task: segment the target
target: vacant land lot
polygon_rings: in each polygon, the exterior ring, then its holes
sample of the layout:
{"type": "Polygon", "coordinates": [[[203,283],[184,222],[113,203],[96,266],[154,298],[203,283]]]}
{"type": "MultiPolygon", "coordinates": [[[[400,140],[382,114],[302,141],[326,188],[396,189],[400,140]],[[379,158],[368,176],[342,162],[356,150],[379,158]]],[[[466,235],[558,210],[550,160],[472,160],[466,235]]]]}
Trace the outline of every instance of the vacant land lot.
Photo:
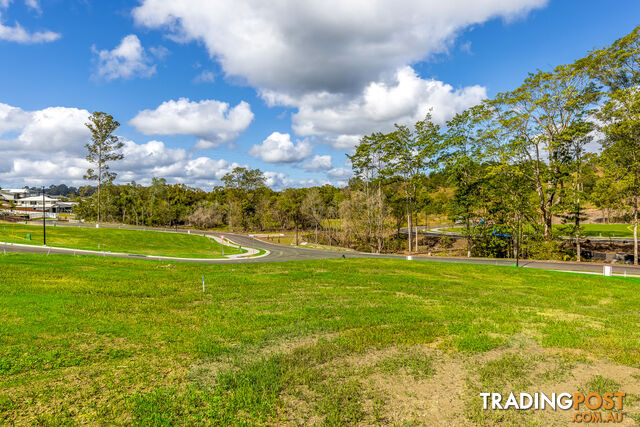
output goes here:
{"type": "MultiPolygon", "coordinates": [[[[201,258],[218,258],[222,256],[222,246],[209,237],[165,232],[103,228],[65,227],[47,226],[47,245],[57,247],[88,250],[117,252],[150,255],[201,258]]],[[[9,223],[0,223],[0,241],[4,242],[39,245],[43,245],[43,229],[41,225],[28,225],[9,223]],[[31,240],[27,239],[27,234],[31,234],[31,240]]],[[[245,252],[244,250],[224,246],[224,255],[236,254],[245,252]]]]}
{"type": "Polygon", "coordinates": [[[627,422],[634,424],[640,392],[640,280],[613,278],[489,266],[444,264],[395,260],[341,260],[251,265],[200,265],[78,257],[12,254],[0,257],[0,423],[63,423],[218,424],[241,423],[413,424],[446,425],[499,423],[541,425],[570,423],[572,412],[483,412],[478,392],[519,391],[546,392],[627,391],[627,422]],[[206,293],[202,293],[202,275],[206,280],[206,293]]]}

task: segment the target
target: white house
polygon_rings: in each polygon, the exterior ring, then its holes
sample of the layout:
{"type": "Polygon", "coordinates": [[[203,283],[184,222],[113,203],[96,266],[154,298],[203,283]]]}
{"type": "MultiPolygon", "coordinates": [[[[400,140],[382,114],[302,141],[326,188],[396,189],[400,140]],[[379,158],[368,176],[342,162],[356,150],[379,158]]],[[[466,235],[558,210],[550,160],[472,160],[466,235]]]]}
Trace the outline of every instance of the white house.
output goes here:
{"type": "Polygon", "coordinates": [[[11,201],[16,201],[23,198],[27,197],[31,194],[30,190],[20,189],[0,189],[0,200],[11,201]]]}
{"type": "Polygon", "coordinates": [[[72,213],[73,203],[69,202],[63,202],[58,198],[44,195],[44,199],[42,196],[35,196],[27,197],[15,200],[15,203],[18,208],[24,208],[33,209],[39,211],[43,211],[43,199],[44,201],[44,211],[51,213],[72,213]]]}

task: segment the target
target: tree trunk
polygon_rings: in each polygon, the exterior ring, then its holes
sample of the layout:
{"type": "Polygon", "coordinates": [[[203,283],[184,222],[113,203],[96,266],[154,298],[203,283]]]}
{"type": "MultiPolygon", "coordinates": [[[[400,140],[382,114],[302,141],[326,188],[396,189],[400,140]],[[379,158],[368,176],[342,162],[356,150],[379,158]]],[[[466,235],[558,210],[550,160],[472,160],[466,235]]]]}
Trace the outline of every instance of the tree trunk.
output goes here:
{"type": "Polygon", "coordinates": [[[518,215],[517,229],[516,232],[516,246],[515,250],[516,254],[516,267],[519,267],[520,253],[520,247],[521,231],[520,216],[518,215]]]}
{"type": "Polygon", "coordinates": [[[419,250],[419,244],[418,221],[418,212],[416,212],[415,215],[415,251],[418,252],[419,250]]]}
{"type": "Polygon", "coordinates": [[[466,224],[466,230],[467,250],[467,257],[470,258],[471,256],[471,243],[470,226],[470,222],[467,215],[466,224]]]}
{"type": "Polygon", "coordinates": [[[101,218],[101,162],[99,162],[98,165],[98,196],[97,217],[97,222],[99,225],[101,218]]]}
{"type": "Polygon", "coordinates": [[[581,204],[581,200],[579,195],[582,190],[581,175],[581,158],[580,151],[578,148],[577,153],[577,162],[576,185],[576,189],[578,192],[578,196],[576,200],[576,210],[577,214],[575,218],[576,249],[577,253],[577,262],[581,262],[581,245],[580,238],[581,204]]]}
{"type": "Polygon", "coordinates": [[[544,229],[545,239],[547,240],[551,240],[552,236],[552,215],[549,211],[545,211],[544,214],[544,229]]]}
{"type": "Polygon", "coordinates": [[[298,226],[297,222],[294,222],[295,228],[295,243],[297,247],[299,244],[298,226]]]}
{"type": "Polygon", "coordinates": [[[409,252],[411,252],[415,249],[412,244],[413,228],[413,204],[411,187],[407,187],[407,209],[408,225],[407,223],[408,229],[408,234],[409,252]]]}
{"type": "Polygon", "coordinates": [[[409,252],[412,252],[412,228],[411,213],[409,208],[408,206],[407,214],[407,218],[408,224],[407,222],[408,242],[408,246],[409,252]]]}
{"type": "Polygon", "coordinates": [[[551,221],[552,216],[550,210],[550,205],[547,204],[547,197],[544,192],[543,187],[540,181],[540,174],[537,168],[535,172],[536,184],[536,192],[538,196],[539,210],[542,216],[542,220],[543,224],[545,241],[551,239],[551,221]]]}
{"type": "Polygon", "coordinates": [[[580,199],[578,199],[578,203],[577,206],[578,206],[575,225],[576,225],[576,244],[577,258],[577,262],[581,262],[581,257],[580,226],[580,216],[581,212],[580,207],[580,199]]]}
{"type": "Polygon", "coordinates": [[[634,206],[634,229],[633,233],[634,243],[634,265],[638,265],[638,201],[636,196],[634,206]]]}
{"type": "Polygon", "coordinates": [[[379,179],[378,184],[378,213],[379,219],[378,217],[377,244],[377,253],[380,254],[382,249],[383,242],[384,224],[385,219],[383,213],[384,210],[383,205],[383,200],[382,196],[381,183],[379,179]]]}

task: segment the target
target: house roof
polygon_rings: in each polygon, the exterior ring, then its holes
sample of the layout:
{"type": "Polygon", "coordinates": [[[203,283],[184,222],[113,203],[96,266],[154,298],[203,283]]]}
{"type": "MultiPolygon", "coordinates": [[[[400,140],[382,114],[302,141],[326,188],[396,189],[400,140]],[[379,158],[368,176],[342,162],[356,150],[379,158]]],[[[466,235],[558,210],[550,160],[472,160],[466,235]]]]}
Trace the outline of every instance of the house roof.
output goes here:
{"type": "MultiPolygon", "coordinates": [[[[29,202],[33,201],[38,202],[42,202],[43,198],[42,196],[33,196],[24,198],[16,200],[19,202],[29,202]]],[[[54,197],[48,196],[45,195],[44,198],[45,202],[55,202],[59,201],[59,199],[54,197]]]]}
{"type": "Polygon", "coordinates": [[[21,194],[24,193],[30,193],[30,190],[24,189],[0,189],[0,193],[21,194]]]}

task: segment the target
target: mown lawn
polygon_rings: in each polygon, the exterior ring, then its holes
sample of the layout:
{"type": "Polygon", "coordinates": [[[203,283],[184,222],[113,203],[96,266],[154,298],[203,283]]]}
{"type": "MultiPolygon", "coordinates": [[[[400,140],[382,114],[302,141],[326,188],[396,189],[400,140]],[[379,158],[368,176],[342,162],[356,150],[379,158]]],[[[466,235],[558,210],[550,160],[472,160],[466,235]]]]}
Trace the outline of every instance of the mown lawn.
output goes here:
{"type": "MultiPolygon", "coordinates": [[[[584,224],[581,226],[583,235],[587,237],[633,237],[633,224],[584,224]]],[[[449,232],[455,232],[459,233],[464,231],[464,227],[447,227],[439,229],[442,231],[449,232]]],[[[552,227],[556,230],[566,226],[556,224],[552,227]]]]}
{"type": "Polygon", "coordinates": [[[633,224],[586,224],[582,226],[586,236],[618,237],[633,237],[633,224]]]}
{"type": "MultiPolygon", "coordinates": [[[[103,228],[65,227],[48,225],[46,230],[47,246],[88,250],[118,252],[150,255],[201,258],[222,258],[222,245],[210,238],[199,235],[190,235],[167,232],[103,228]]],[[[39,245],[43,245],[43,225],[29,225],[10,223],[0,223],[0,241],[4,242],[39,245]],[[31,234],[31,240],[27,239],[27,234],[31,234]]],[[[244,253],[244,250],[224,246],[224,255],[244,253]]]]}
{"type": "Polygon", "coordinates": [[[570,412],[482,411],[479,391],[572,392],[595,389],[627,391],[628,420],[635,418],[640,394],[640,280],[477,265],[462,265],[396,260],[335,260],[265,264],[203,265],[81,257],[11,254],[0,257],[0,424],[213,424],[410,424],[447,425],[496,423],[542,425],[570,423],[570,412]],[[206,281],[206,292],[202,293],[202,276],[206,281]]]}

